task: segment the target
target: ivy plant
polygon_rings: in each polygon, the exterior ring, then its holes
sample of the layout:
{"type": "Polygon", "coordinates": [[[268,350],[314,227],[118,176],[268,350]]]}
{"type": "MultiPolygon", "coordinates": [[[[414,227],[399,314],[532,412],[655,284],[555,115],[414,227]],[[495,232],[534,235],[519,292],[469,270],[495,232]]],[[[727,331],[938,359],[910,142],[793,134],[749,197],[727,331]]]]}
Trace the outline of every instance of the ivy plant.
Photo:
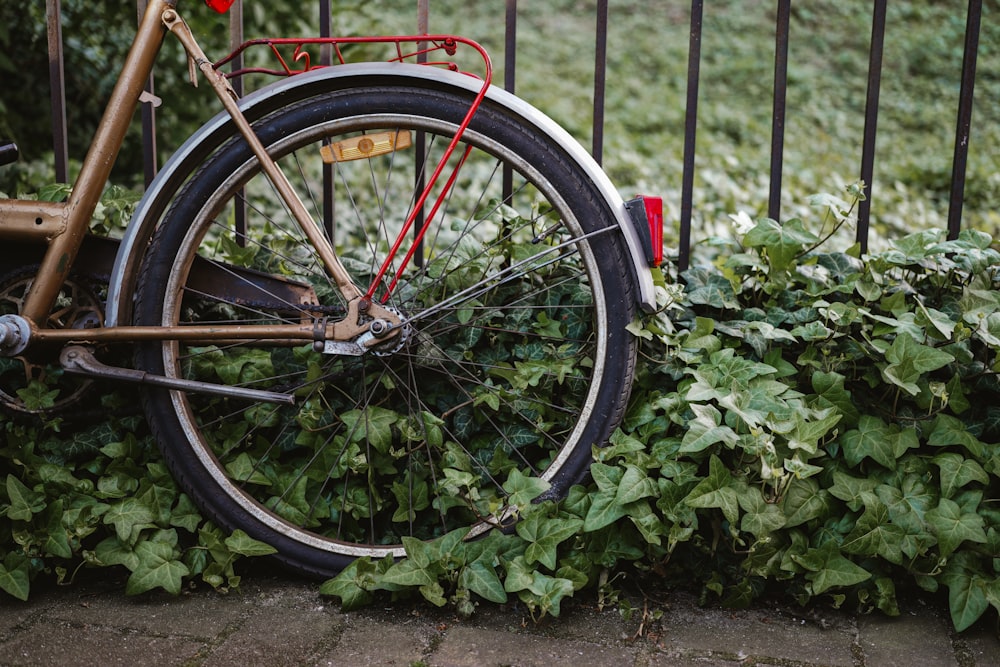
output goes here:
{"type": "MultiPolygon", "coordinates": [[[[178,490],[163,463],[134,401],[120,388],[92,385],[82,392],[55,367],[45,367],[44,372],[27,374],[19,359],[0,359],[5,403],[16,403],[19,409],[0,411],[0,430],[5,435],[0,448],[0,591],[25,601],[37,576],[46,574],[59,582],[71,580],[77,568],[123,566],[129,573],[125,591],[132,595],[158,588],[178,594],[185,583],[200,580],[220,590],[240,584],[235,564],[242,557],[270,554],[275,550],[240,532],[226,534],[203,518],[189,498],[178,490]]],[[[91,229],[100,234],[113,234],[123,226],[138,198],[133,193],[113,186],[104,193],[91,229]]],[[[38,198],[58,202],[70,192],[68,186],[58,184],[40,189],[38,198]]],[[[0,278],[7,290],[16,289],[24,275],[17,272],[0,278]]],[[[7,297],[0,300],[4,307],[10,305],[7,297]]]]}
{"type": "Polygon", "coordinates": [[[736,243],[708,264],[691,269],[674,284],[661,283],[664,310],[631,329],[644,339],[645,362],[628,416],[607,447],[595,448],[591,482],[574,488],[565,501],[525,505],[516,531],[467,544],[452,534],[432,545],[411,545],[401,563],[360,561],[321,588],[349,608],[368,601],[375,591],[417,591],[435,605],[451,601],[467,612],[477,600],[504,601],[514,594],[538,615],[557,615],[563,599],[629,569],[648,577],[699,581],[704,593],[732,606],[746,606],[768,591],[780,591],[803,604],[820,601],[898,615],[897,586],[914,584],[928,591],[947,590],[954,626],[965,630],[991,607],[1000,610],[1000,515],[995,506],[1000,468],[1000,412],[997,351],[1000,347],[1000,257],[989,236],[969,229],[953,240],[934,230],[903,237],[888,251],[862,257],[854,246],[837,252],[826,248],[839,230],[849,223],[862,190],[858,183],[841,196],[814,197],[818,222],[741,219],[736,243]]]}
{"type": "MultiPolygon", "coordinates": [[[[694,584],[724,605],[746,606],[768,593],[780,593],[801,604],[822,603],[899,614],[898,587],[947,592],[953,624],[961,631],[1000,605],[1000,511],[995,507],[1000,473],[1000,256],[987,235],[969,229],[951,241],[935,230],[899,238],[888,250],[863,257],[855,247],[830,248],[851,219],[862,188],[855,184],[842,196],[818,195],[816,219],[779,222],[738,215],[735,241],[715,244],[716,254],[681,276],[660,278],[661,311],[629,327],[643,342],[643,359],[627,416],[606,447],[594,447],[591,477],[560,501],[535,502],[546,485],[512,472],[504,489],[519,519],[512,529],[469,540],[462,530],[427,541],[405,539],[406,557],[400,561],[360,559],[319,589],[349,609],[370,603],[379,595],[410,596],[471,615],[478,604],[520,601],[537,618],[560,615],[567,598],[596,593],[599,602],[620,599],[613,587],[628,576],[694,584]]],[[[175,592],[196,578],[221,589],[239,584],[237,560],[271,551],[240,532],[228,536],[203,518],[167,474],[140,419],[125,397],[107,392],[90,408],[102,418],[71,421],[45,413],[57,395],[42,382],[30,382],[16,393],[40,419],[2,418],[7,442],[0,450],[0,590],[26,600],[33,579],[44,572],[64,581],[79,567],[127,567],[129,594],[159,588],[175,592]]]]}

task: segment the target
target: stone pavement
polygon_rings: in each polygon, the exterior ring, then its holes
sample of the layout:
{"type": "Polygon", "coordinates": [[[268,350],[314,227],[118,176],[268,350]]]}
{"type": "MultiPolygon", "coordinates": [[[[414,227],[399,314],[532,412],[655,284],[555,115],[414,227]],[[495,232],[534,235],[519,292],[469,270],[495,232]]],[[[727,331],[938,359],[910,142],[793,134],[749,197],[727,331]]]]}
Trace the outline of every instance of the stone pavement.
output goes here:
{"type": "Polygon", "coordinates": [[[657,621],[637,613],[626,622],[615,609],[596,610],[592,595],[564,608],[562,617],[534,624],[519,605],[483,605],[471,620],[459,620],[452,612],[418,604],[382,605],[347,614],[317,592],[317,584],[281,576],[255,575],[245,578],[240,590],[224,596],[210,590],[193,591],[176,598],[160,593],[132,598],[124,596],[124,580],[119,576],[40,591],[27,603],[0,597],[0,666],[200,666],[237,665],[241,667],[299,665],[509,666],[648,667],[673,665],[711,667],[760,665],[865,667],[891,665],[975,666],[1000,664],[1000,649],[995,616],[960,635],[952,632],[944,611],[933,604],[916,602],[895,620],[876,615],[856,617],[831,610],[803,615],[802,610],[769,606],[743,611],[698,607],[692,597],[674,592],[656,604],[665,614],[657,621]]]}

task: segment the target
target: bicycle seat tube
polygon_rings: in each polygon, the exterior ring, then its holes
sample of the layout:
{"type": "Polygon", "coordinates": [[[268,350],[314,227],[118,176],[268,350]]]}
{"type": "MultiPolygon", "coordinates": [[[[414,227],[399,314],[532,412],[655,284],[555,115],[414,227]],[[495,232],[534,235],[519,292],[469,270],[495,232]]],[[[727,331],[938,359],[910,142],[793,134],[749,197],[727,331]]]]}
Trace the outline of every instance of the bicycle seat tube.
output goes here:
{"type": "Polygon", "coordinates": [[[43,326],[63,283],[69,274],[117,155],[166,33],[161,17],[164,11],[175,6],[175,0],[149,0],[135,37],[71,193],[63,209],[65,224],[64,231],[51,240],[35,280],[26,297],[22,314],[37,326],[43,326]]]}

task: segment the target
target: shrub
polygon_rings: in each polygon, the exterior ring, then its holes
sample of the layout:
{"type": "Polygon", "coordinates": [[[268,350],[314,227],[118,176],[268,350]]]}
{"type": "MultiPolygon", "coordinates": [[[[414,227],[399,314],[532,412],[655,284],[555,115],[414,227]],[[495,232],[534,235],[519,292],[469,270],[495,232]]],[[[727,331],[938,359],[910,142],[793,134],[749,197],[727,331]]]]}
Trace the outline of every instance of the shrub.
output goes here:
{"type": "Polygon", "coordinates": [[[613,580],[616,568],[635,567],[655,576],[694,580],[728,605],[744,606],[777,587],[802,604],[822,599],[897,615],[896,585],[911,582],[928,591],[947,588],[954,627],[964,630],[990,607],[1000,608],[1000,581],[997,577],[1000,516],[994,501],[1000,469],[997,351],[1000,346],[999,256],[987,235],[968,230],[949,242],[936,230],[906,236],[886,252],[860,259],[855,251],[825,252],[822,244],[849,221],[861,188],[850,187],[850,202],[826,195],[813,200],[825,210],[823,230],[813,231],[802,220],[744,222],[734,253],[720,254],[713,265],[691,269],[683,277],[684,287],[662,285],[668,309],[634,329],[645,341],[646,360],[628,417],[607,448],[596,449],[592,484],[575,488],[564,502],[525,506],[516,533],[466,545],[453,536],[431,546],[413,544],[409,559],[397,564],[360,562],[322,588],[351,606],[365,600],[371,591],[416,589],[438,605],[450,598],[469,609],[469,592],[500,602],[513,592],[539,614],[558,614],[560,599],[585,586],[613,580]]]}
{"type": "MultiPolygon", "coordinates": [[[[662,311],[630,327],[643,341],[643,358],[629,413],[607,447],[595,448],[591,479],[560,502],[530,502],[544,490],[538,481],[513,488],[522,518],[512,531],[465,542],[461,530],[430,543],[408,540],[406,560],[359,561],[320,588],[349,608],[368,603],[379,590],[402,596],[417,592],[430,602],[472,614],[480,599],[500,604],[515,595],[537,616],[560,614],[562,600],[585,588],[596,589],[600,604],[615,601],[614,582],[628,569],[647,579],[694,582],[727,605],[743,606],[776,589],[803,604],[819,601],[897,615],[896,587],[913,583],[927,591],[947,590],[954,627],[962,631],[1000,602],[1000,515],[995,502],[1000,471],[1000,290],[1000,257],[987,235],[967,229],[954,241],[933,230],[902,237],[890,250],[865,257],[825,248],[850,219],[862,189],[852,185],[847,200],[825,195],[812,200],[823,211],[820,225],[738,217],[737,242],[672,284],[660,280],[662,311]]],[[[32,578],[44,571],[65,579],[72,567],[122,565],[131,570],[127,591],[173,590],[197,576],[217,588],[238,584],[234,561],[269,549],[239,533],[227,537],[200,516],[166,473],[127,398],[111,393],[101,399],[99,423],[3,420],[8,442],[0,451],[7,479],[0,486],[0,589],[26,600],[32,578]]],[[[35,381],[17,393],[33,409],[43,410],[56,397],[35,381]]]]}

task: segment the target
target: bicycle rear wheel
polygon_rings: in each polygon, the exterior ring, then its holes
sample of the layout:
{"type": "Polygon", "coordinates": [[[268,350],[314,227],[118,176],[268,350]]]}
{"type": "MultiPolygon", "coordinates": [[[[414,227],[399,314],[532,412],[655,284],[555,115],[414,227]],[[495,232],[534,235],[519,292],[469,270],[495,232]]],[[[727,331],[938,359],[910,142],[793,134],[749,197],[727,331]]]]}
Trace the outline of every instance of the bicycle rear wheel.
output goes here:
{"type": "MultiPolygon", "coordinates": [[[[144,398],[148,419],[174,476],[212,520],[272,544],[286,564],[306,573],[329,577],[360,556],[403,555],[402,537],[429,539],[464,526],[474,535],[510,518],[506,500],[518,474],[547,480],[546,497],[560,497],[588,471],[592,446],[604,444],[624,411],[633,375],[636,345],[624,328],[634,315],[633,277],[616,221],[591,182],[560,147],[504,108],[487,103],[477,112],[436,192],[456,173],[424,239],[405,266],[400,252],[374,293],[408,323],[402,335],[361,356],[317,353],[312,346],[278,341],[152,343],[141,345],[137,363],[149,373],[295,394],[296,405],[288,407],[196,393],[149,389],[144,398]]],[[[345,317],[346,305],[306,238],[289,217],[243,141],[236,138],[220,149],[182,191],[153,238],[137,290],[136,321],[144,325],[301,323],[345,317]],[[277,276],[310,298],[289,299],[254,278],[277,276]],[[226,283],[247,288],[220,290],[197,268],[206,258],[226,283]]],[[[330,92],[277,111],[255,123],[256,131],[322,225],[346,267],[363,290],[371,283],[416,199],[416,186],[450,141],[470,102],[465,94],[397,82],[330,92]]]]}

